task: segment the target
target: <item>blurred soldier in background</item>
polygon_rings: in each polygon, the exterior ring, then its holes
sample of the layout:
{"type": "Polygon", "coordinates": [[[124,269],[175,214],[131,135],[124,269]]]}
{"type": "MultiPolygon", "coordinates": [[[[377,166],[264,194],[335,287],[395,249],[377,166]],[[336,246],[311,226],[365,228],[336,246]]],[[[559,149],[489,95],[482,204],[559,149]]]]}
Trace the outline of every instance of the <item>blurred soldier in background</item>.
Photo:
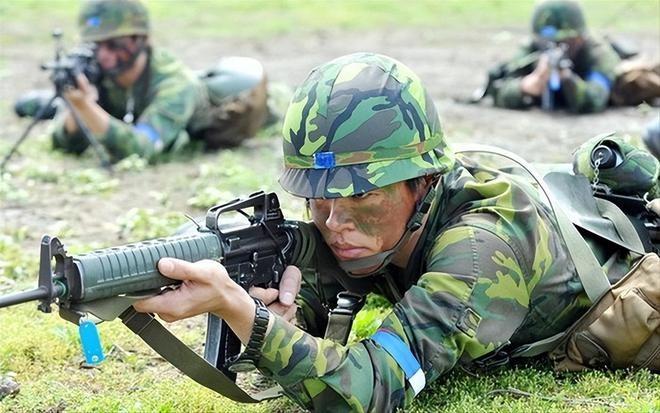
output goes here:
{"type": "MultiPolygon", "coordinates": [[[[244,139],[253,135],[263,123],[266,116],[266,80],[261,63],[249,58],[223,58],[217,67],[199,77],[168,53],[152,46],[149,35],[150,29],[148,13],[144,5],[137,0],[88,0],[83,5],[79,17],[79,27],[82,41],[93,44],[94,55],[101,71],[101,79],[94,86],[82,73],[77,76],[77,87],[66,90],[63,95],[95,138],[102,144],[114,162],[133,153],[154,161],[160,154],[179,150],[192,140],[201,140],[208,149],[239,145],[244,139]]],[[[58,116],[52,135],[54,147],[72,153],[81,153],[90,145],[70,111],[66,110],[58,116]]]]}
{"type": "Polygon", "coordinates": [[[486,93],[492,95],[496,106],[521,110],[538,104],[548,111],[561,107],[575,113],[600,112],[607,106],[616,76],[615,69],[621,59],[609,44],[598,41],[588,34],[583,13],[580,7],[576,2],[568,0],[550,0],[537,5],[532,20],[533,39],[514,59],[498,66],[490,72],[489,86],[486,93]]]}

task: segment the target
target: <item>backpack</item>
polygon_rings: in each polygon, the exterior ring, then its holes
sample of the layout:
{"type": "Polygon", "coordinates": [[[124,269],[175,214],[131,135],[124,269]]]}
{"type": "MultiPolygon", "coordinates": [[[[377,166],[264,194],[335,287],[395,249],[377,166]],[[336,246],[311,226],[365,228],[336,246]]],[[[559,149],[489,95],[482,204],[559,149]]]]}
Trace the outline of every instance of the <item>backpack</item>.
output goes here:
{"type": "MultiPolygon", "coordinates": [[[[520,158],[506,151],[480,145],[470,145],[455,152],[468,152],[489,153],[503,156],[512,160],[529,173],[546,196],[556,217],[559,229],[586,293],[593,305],[568,329],[553,336],[509,350],[500,351],[495,360],[532,357],[548,353],[558,371],[579,370],[590,368],[646,368],[660,372],[660,257],[656,252],[647,252],[655,248],[649,237],[640,237],[638,226],[612,202],[592,196],[592,188],[585,175],[562,172],[551,172],[541,178],[520,158]],[[634,266],[612,287],[596,258],[577,228],[613,242],[638,257],[634,266]]],[[[489,366],[489,354],[481,365],[489,366]]],[[[660,220],[656,212],[654,223],[660,220]]]]}
{"type": "Polygon", "coordinates": [[[261,63],[254,59],[246,57],[231,56],[222,58],[213,67],[198,75],[207,89],[210,103],[209,114],[212,123],[203,132],[202,138],[208,149],[215,149],[239,145],[244,140],[255,135],[266,119],[268,111],[267,106],[267,81],[265,71],[261,63]]]}
{"type": "Polygon", "coordinates": [[[612,104],[618,106],[635,106],[645,102],[653,106],[660,97],[660,62],[654,62],[640,57],[630,60],[624,60],[617,66],[616,71],[617,75],[612,90],[610,98],[612,104]]]}

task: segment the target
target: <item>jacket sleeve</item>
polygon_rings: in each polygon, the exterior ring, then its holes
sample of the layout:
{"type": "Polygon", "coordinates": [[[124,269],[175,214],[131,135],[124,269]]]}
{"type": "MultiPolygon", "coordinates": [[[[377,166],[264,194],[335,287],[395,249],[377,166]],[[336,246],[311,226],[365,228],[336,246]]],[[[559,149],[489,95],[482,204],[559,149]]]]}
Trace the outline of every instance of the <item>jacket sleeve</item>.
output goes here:
{"type": "Polygon", "coordinates": [[[521,47],[513,58],[497,67],[495,70],[502,69],[507,72],[504,76],[494,80],[492,93],[494,105],[500,107],[511,109],[525,109],[530,107],[534,104],[534,100],[530,97],[523,94],[520,87],[521,78],[533,71],[535,63],[529,63],[530,57],[535,51],[531,44],[521,47]]]}
{"type": "MultiPolygon", "coordinates": [[[[460,361],[465,363],[490,352],[507,342],[526,314],[529,298],[526,284],[511,248],[499,237],[488,231],[473,227],[461,226],[444,232],[435,240],[427,261],[427,270],[394,308],[380,328],[398,337],[418,362],[428,383],[450,370],[460,361]]],[[[396,408],[409,406],[416,393],[408,383],[399,362],[374,340],[370,339],[346,346],[315,337],[277,317],[265,340],[258,367],[264,374],[274,378],[291,398],[306,408],[316,411],[392,411],[396,408]]]]}
{"type": "Polygon", "coordinates": [[[587,70],[582,77],[574,73],[569,77],[562,80],[561,89],[569,111],[579,113],[599,112],[607,107],[616,76],[615,69],[620,60],[612,48],[607,44],[593,41],[589,43],[587,56],[588,64],[587,70]]]}
{"type": "MultiPolygon", "coordinates": [[[[103,135],[95,137],[107,150],[114,162],[134,153],[149,159],[165,150],[170,150],[174,144],[178,145],[189,140],[186,130],[187,124],[193,114],[198,97],[194,87],[178,78],[162,80],[154,92],[154,96],[151,102],[139,117],[134,125],[128,124],[118,119],[111,117],[108,129],[103,135]]],[[[67,133],[64,127],[63,118],[56,122],[52,135],[54,147],[68,152],[81,153],[86,149],[89,144],[79,130],[72,134],[67,133]]]]}

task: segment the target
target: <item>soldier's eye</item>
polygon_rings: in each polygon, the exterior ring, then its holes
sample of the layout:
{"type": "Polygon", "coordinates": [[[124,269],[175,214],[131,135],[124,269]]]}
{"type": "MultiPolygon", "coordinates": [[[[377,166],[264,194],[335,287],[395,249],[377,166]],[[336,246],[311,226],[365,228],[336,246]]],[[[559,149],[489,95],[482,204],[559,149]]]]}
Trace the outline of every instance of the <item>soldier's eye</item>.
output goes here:
{"type": "Polygon", "coordinates": [[[354,194],[352,197],[352,198],[357,199],[364,199],[372,195],[374,193],[372,192],[366,192],[364,193],[354,194]]]}

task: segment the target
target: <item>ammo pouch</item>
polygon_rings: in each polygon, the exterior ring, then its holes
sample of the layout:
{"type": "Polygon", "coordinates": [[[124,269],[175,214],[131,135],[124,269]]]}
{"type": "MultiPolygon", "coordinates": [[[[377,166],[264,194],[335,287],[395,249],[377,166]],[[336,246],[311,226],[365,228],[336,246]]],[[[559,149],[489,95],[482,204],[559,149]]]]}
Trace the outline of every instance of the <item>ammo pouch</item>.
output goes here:
{"type": "Polygon", "coordinates": [[[555,369],[561,371],[579,371],[591,368],[646,368],[660,372],[660,256],[654,253],[648,253],[637,261],[630,271],[597,301],[566,333],[559,346],[548,355],[555,363],[555,369]]]}

